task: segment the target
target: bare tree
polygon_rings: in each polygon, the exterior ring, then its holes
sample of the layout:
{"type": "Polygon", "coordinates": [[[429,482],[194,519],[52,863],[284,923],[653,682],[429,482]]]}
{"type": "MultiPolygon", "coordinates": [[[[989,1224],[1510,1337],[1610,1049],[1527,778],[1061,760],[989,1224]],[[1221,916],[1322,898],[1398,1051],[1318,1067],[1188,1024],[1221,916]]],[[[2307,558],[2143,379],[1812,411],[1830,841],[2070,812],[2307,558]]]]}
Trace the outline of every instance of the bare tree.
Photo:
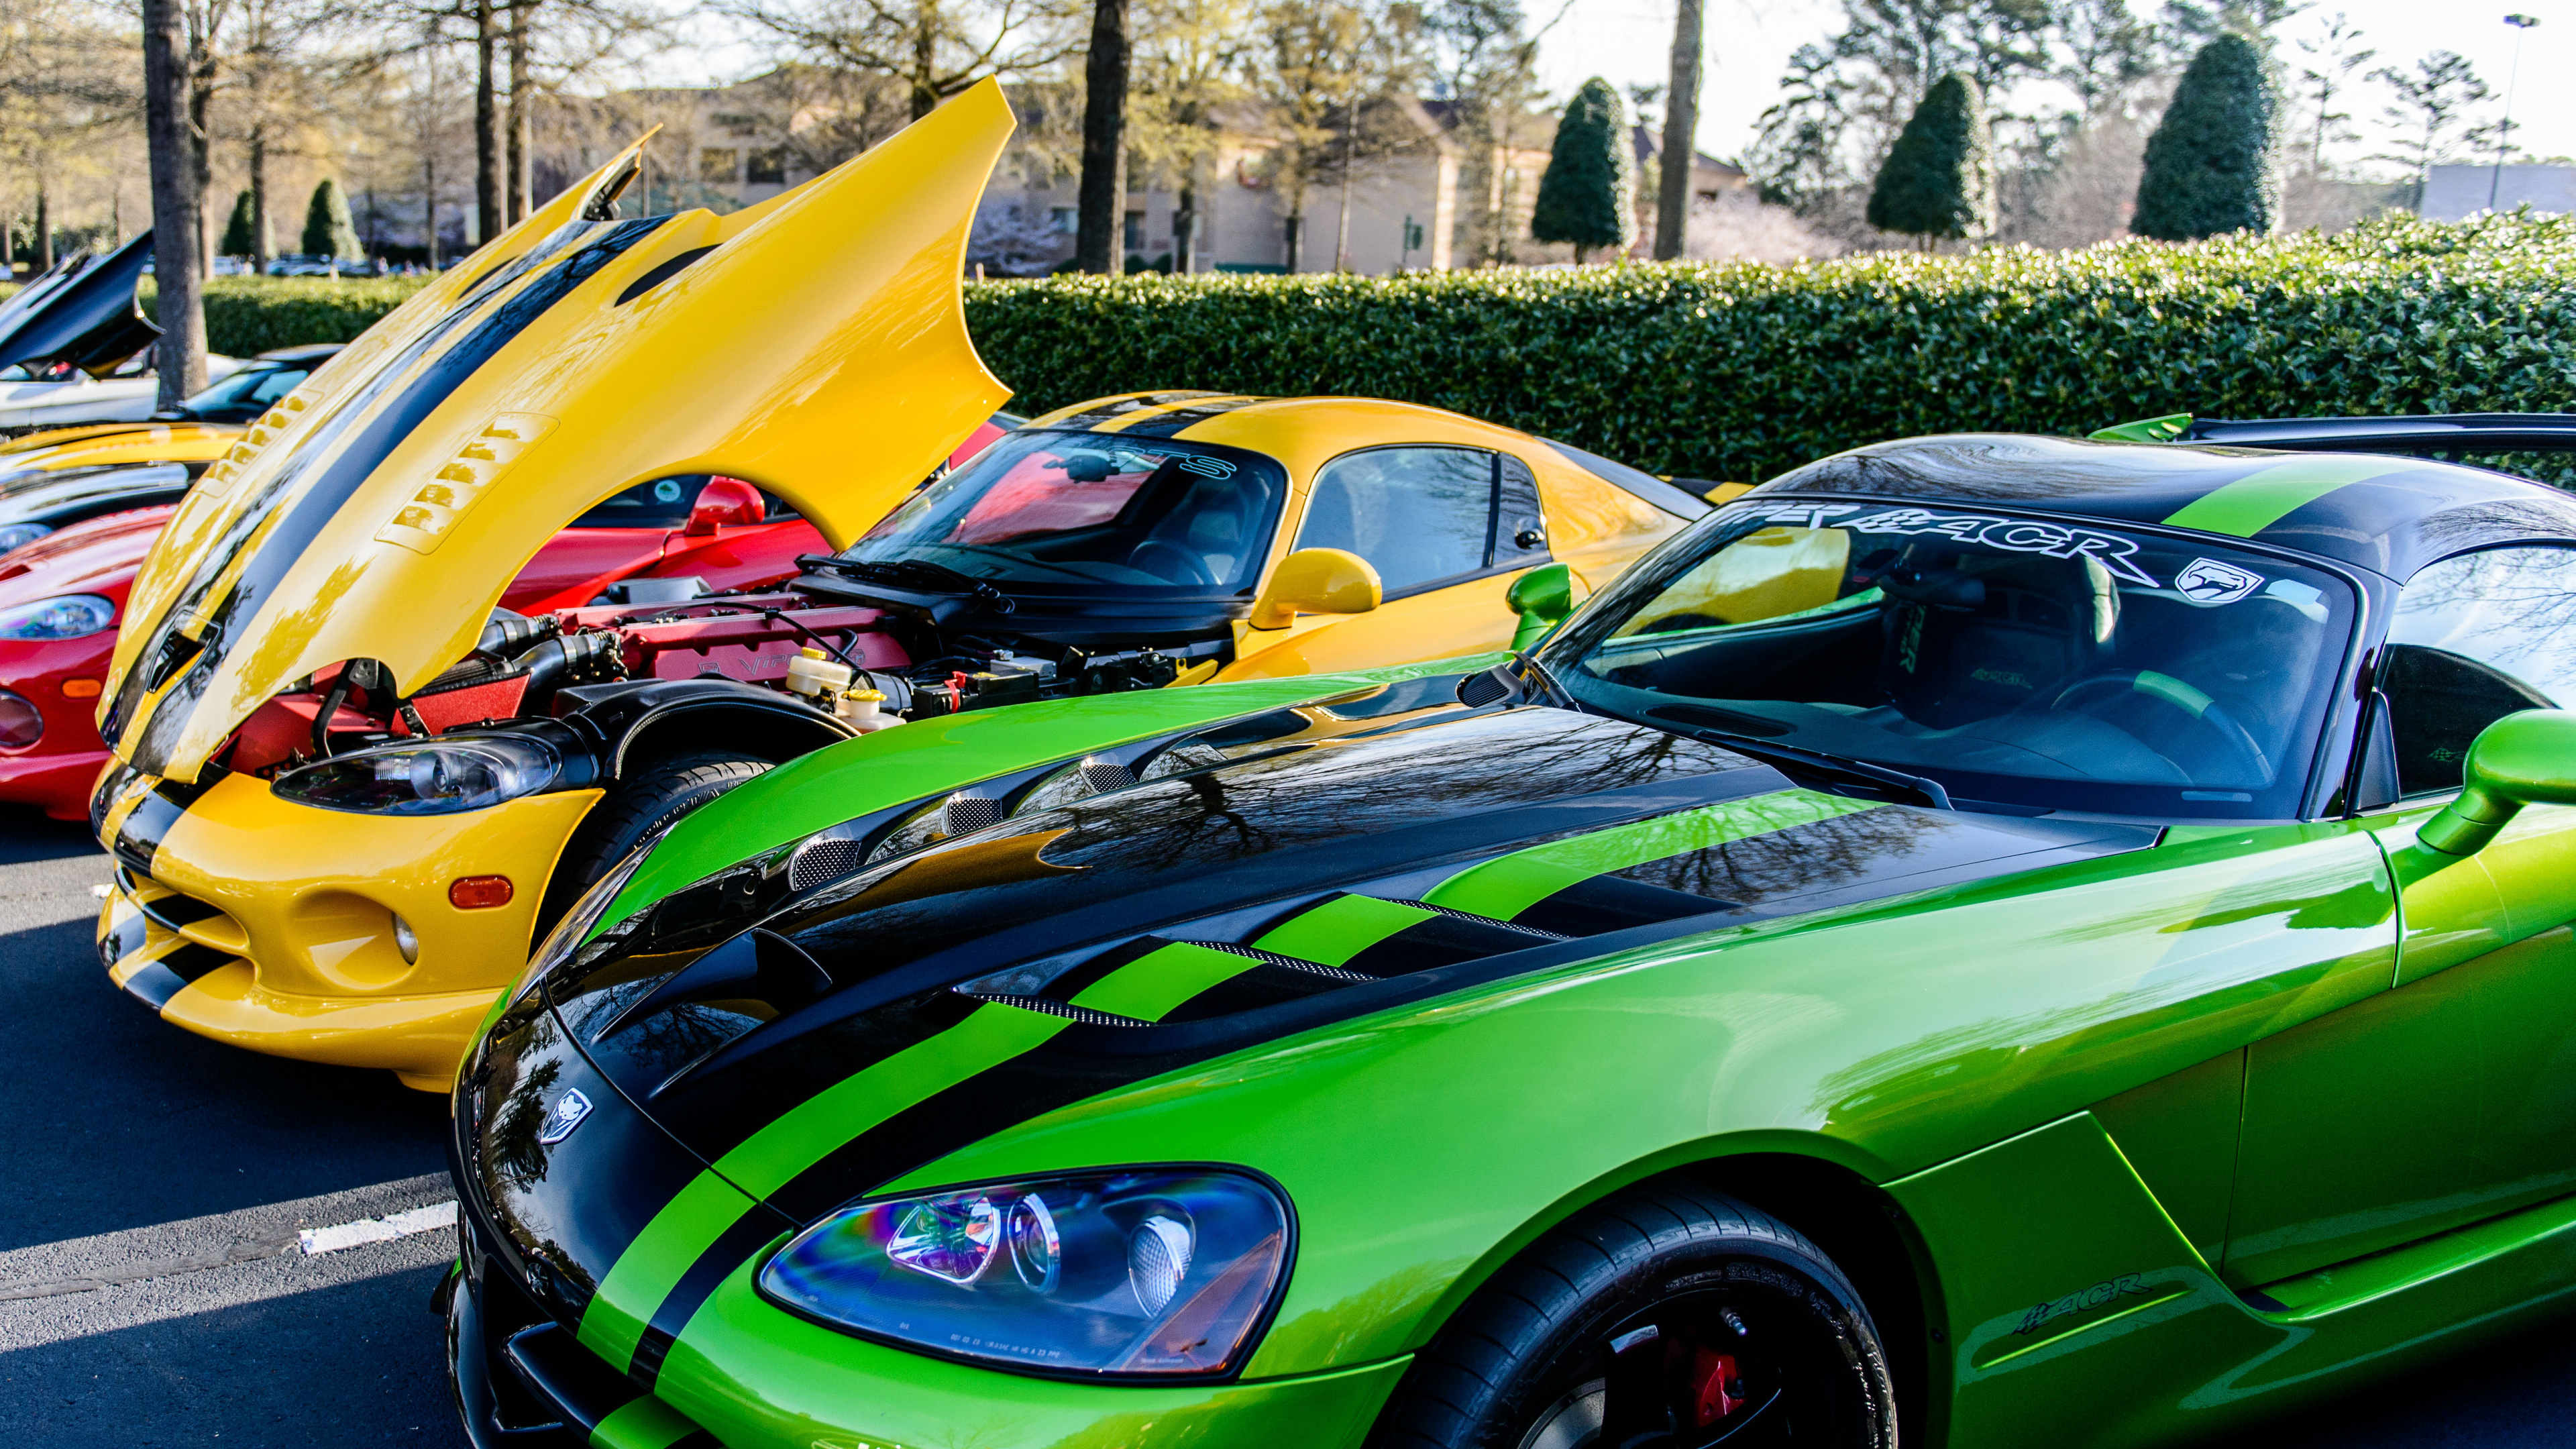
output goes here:
{"type": "Polygon", "coordinates": [[[824,65],[895,77],[905,83],[911,119],[927,116],[939,103],[990,76],[1017,77],[1044,70],[1069,56],[1078,41],[1068,0],[824,0],[807,6],[791,0],[717,0],[718,11],[757,25],[800,54],[824,65]]]}
{"type": "Polygon", "coordinates": [[[2316,108],[2308,171],[2315,176],[2325,172],[2324,148],[2330,142],[2358,139],[2348,126],[2352,113],[2334,109],[2336,98],[2348,90],[2353,82],[2352,73],[2377,55],[2375,48],[2354,48],[2361,34],[2342,11],[2335,14],[2322,35],[2297,41],[2298,48],[2313,60],[2299,69],[2303,97],[2312,101],[2316,108]]]}
{"type": "Polygon", "coordinates": [[[2491,92],[2464,57],[2443,49],[2419,59],[2412,73],[2391,65],[2372,72],[2370,77],[2389,86],[2397,99],[2383,110],[2390,123],[2401,131],[2396,149],[2373,158],[2399,163],[2416,178],[2416,202],[2419,206],[2432,167],[2448,155],[2453,131],[2465,121],[2469,109],[2487,99],[2491,92]]]}
{"type": "Polygon", "coordinates": [[[1683,256],[1692,198],[1691,177],[1696,150],[1696,131],[1704,44],[1701,0],[1678,0],[1662,139],[1656,233],[1653,254],[1657,260],[1672,260],[1683,256]]]}

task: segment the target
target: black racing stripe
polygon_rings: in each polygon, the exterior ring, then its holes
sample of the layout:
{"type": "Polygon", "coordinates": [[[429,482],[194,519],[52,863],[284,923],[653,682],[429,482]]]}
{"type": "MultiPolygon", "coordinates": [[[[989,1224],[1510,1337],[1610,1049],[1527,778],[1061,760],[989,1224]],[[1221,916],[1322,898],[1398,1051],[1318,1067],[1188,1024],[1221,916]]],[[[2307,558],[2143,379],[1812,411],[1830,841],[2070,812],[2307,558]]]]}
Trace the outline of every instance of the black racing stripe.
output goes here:
{"type": "Polygon", "coordinates": [[[772,1242],[795,1230],[796,1224],[764,1207],[746,1213],[697,1258],[655,1311],[641,1338],[628,1372],[633,1380],[649,1391],[654,1386],[669,1351],[691,1317],[733,1272],[772,1242]]]}
{"type": "MultiPolygon", "coordinates": [[[[356,416],[409,365],[463,325],[466,335],[439,355],[357,434],[261,545],[217,610],[220,623],[155,710],[129,757],[138,768],[158,775],[229,649],[234,625],[257,612],[322,530],[402,441],[498,352],[585,281],[658,229],[668,217],[607,224],[606,229],[482,318],[469,324],[462,308],[424,334],[398,361],[379,371],[366,393],[351,399],[335,414],[334,423],[356,416]]],[[[139,659],[154,657],[175,633],[177,620],[204,605],[232,550],[211,552],[188,593],[165,615],[139,659]]],[[[317,435],[272,482],[266,497],[283,497],[303,472],[302,462],[320,453],[325,439],[317,435]]],[[[119,705],[140,704],[145,670],[130,671],[119,705]]],[[[267,510],[253,506],[236,519],[235,532],[246,538],[267,510]]]]}
{"type": "Polygon", "coordinates": [[[239,958],[217,949],[193,942],[176,948],[157,963],[180,977],[183,982],[192,984],[215,971],[233,963],[239,958]]]}
{"type": "Polygon", "coordinates": [[[170,828],[184,813],[184,808],[155,793],[147,792],[121,823],[110,849],[118,861],[138,874],[148,876],[159,846],[170,828]]]}
{"type": "Polygon", "coordinates": [[[1239,396],[1194,403],[1182,408],[1150,418],[1121,430],[1121,436],[1169,438],[1192,426],[1271,399],[1259,396],[1239,396]]]}
{"type": "Polygon", "coordinates": [[[674,1442],[670,1449],[725,1449],[721,1441],[708,1431],[700,1428],[674,1442]]]}
{"type": "Polygon", "coordinates": [[[122,988],[125,993],[141,1001],[158,1014],[172,998],[188,985],[188,981],[157,961],[143,966],[126,979],[122,988]]]}
{"type": "Polygon", "coordinates": [[[1342,964],[1349,970],[1376,977],[1395,975],[1528,948],[1546,938],[1497,922],[1443,913],[1402,929],[1364,949],[1342,964]]]}

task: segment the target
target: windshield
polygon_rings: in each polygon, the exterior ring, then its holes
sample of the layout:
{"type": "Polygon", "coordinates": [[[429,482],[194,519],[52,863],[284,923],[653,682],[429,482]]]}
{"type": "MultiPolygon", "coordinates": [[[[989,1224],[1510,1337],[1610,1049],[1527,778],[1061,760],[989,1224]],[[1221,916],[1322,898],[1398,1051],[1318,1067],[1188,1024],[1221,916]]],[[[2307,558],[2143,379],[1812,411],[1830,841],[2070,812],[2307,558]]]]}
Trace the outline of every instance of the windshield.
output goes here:
{"type": "Polygon", "coordinates": [[[841,555],[854,561],[928,561],[979,579],[1038,589],[1181,587],[1194,593],[1249,592],[1258,581],[1287,484],[1283,469],[1269,458],[1235,448],[1092,433],[1022,430],[1005,435],[961,469],[926,485],[841,555]]]}
{"type": "Polygon", "coordinates": [[[211,421],[249,421],[303,382],[311,370],[310,365],[251,362],[184,401],[183,406],[198,417],[211,421]]]}
{"type": "Polygon", "coordinates": [[[1649,723],[1823,752],[1931,778],[1963,800],[2136,815],[2283,818],[2297,815],[2321,715],[2352,624],[2349,586],[2322,571],[2200,540],[1931,508],[1771,499],[1722,511],[1608,591],[1546,654],[1563,685],[1586,705],[1649,723]]]}

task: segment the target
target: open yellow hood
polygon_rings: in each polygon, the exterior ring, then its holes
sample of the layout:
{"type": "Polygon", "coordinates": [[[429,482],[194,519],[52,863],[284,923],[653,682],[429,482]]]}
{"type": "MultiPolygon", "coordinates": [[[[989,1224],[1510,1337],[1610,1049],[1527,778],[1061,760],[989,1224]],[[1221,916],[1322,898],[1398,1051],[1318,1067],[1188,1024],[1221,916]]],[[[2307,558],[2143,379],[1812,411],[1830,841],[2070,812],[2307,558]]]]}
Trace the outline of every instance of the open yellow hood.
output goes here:
{"type": "Polygon", "coordinates": [[[467,654],[508,582],[549,537],[608,494],[659,476],[714,472],[748,479],[786,498],[838,545],[869,527],[1008,396],[976,356],[965,327],[959,278],[976,202],[1014,122],[998,85],[987,82],[838,169],[743,212],[614,221],[613,199],[638,167],[632,148],[400,306],[253,426],[182,504],[137,578],[105,691],[100,725],[117,756],[150,775],[191,781],[232,730],[265,700],[318,669],[353,658],[381,661],[406,696],[467,654]]]}

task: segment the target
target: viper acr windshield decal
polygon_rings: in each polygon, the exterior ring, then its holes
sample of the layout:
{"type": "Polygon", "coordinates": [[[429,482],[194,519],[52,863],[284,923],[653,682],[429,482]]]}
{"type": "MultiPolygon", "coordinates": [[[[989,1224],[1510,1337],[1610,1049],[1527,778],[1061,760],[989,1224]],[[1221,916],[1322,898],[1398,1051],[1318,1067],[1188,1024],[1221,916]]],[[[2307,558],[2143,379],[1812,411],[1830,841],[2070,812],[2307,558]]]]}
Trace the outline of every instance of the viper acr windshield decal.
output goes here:
{"type": "Polygon", "coordinates": [[[1809,528],[1831,525],[1866,535],[1934,535],[2011,552],[2038,554],[2057,559],[2084,558],[2093,560],[2115,575],[2148,588],[2160,587],[2160,581],[2135,563],[2139,544],[2117,534],[2040,520],[1971,513],[1948,513],[1913,506],[1864,512],[1856,505],[1801,504],[1747,509],[1747,514],[1769,522],[1801,524],[1809,528]]]}

